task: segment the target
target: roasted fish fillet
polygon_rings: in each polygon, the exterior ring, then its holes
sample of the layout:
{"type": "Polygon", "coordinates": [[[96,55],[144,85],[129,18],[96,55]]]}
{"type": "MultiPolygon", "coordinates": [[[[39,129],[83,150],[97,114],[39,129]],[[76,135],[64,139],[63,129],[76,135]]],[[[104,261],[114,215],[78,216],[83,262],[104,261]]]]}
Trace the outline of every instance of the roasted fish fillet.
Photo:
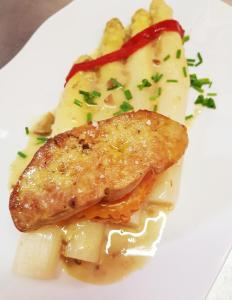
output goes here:
{"type": "Polygon", "coordinates": [[[112,201],[120,199],[130,192],[139,184],[146,174],[152,170],[155,174],[159,174],[178,161],[183,154],[188,142],[186,127],[162,115],[144,110],[127,113],[98,122],[94,122],[71,130],[58,135],[50,139],[39,149],[30,163],[20,177],[10,196],[10,211],[16,227],[21,231],[27,231],[35,229],[47,224],[51,224],[66,219],[87,208],[101,201],[112,201]]]}

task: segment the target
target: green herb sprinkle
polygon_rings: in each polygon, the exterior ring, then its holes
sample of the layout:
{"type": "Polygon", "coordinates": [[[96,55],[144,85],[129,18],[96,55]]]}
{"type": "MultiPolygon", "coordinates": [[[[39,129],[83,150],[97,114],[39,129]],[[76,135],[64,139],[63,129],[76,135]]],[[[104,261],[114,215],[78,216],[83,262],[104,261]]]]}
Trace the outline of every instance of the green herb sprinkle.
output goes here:
{"type": "Polygon", "coordinates": [[[162,79],[163,75],[164,74],[157,73],[155,74],[150,78],[156,83],[158,82],[162,79]]]}
{"type": "Polygon", "coordinates": [[[185,119],[186,121],[192,118],[193,118],[193,114],[191,114],[186,116],[185,115],[185,119]]]}
{"type": "Polygon", "coordinates": [[[125,89],[127,90],[124,90],[124,94],[127,100],[131,100],[133,97],[131,91],[129,89],[125,89]]]}
{"type": "Polygon", "coordinates": [[[27,127],[25,127],[25,131],[26,135],[29,135],[29,128],[27,127]]]}
{"type": "Polygon", "coordinates": [[[91,122],[93,118],[92,113],[90,112],[88,112],[86,116],[86,118],[87,122],[91,122]]]}
{"type": "Polygon", "coordinates": [[[24,152],[20,151],[18,151],[17,154],[18,156],[25,159],[27,156],[24,152]]]}
{"type": "Polygon", "coordinates": [[[173,79],[170,79],[166,80],[166,82],[171,83],[177,83],[179,81],[174,79],[173,79]]]}
{"type": "Polygon", "coordinates": [[[164,57],[163,61],[167,61],[170,57],[170,55],[168,55],[164,57]]]}
{"type": "Polygon", "coordinates": [[[80,100],[76,99],[74,99],[74,104],[80,107],[82,107],[82,102],[80,100]]]}
{"type": "Polygon", "coordinates": [[[181,56],[181,49],[178,49],[176,52],[176,57],[178,60],[181,56]]]}

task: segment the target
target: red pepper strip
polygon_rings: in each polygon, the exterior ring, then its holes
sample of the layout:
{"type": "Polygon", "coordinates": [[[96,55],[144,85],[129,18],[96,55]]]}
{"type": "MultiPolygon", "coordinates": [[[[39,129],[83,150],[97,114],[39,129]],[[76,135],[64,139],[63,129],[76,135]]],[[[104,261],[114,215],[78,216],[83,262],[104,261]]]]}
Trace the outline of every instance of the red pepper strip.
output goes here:
{"type": "Polygon", "coordinates": [[[160,35],[162,33],[166,31],[174,31],[180,34],[182,38],[184,35],[184,31],[180,24],[175,20],[165,20],[151,26],[140,32],[130,39],[118,50],[102,56],[96,59],[76,64],[74,64],[66,78],[66,84],[77,72],[82,71],[88,71],[106,64],[120,60],[128,58],[132,54],[138,50],[146,45],[153,40],[157,39],[160,35]]]}

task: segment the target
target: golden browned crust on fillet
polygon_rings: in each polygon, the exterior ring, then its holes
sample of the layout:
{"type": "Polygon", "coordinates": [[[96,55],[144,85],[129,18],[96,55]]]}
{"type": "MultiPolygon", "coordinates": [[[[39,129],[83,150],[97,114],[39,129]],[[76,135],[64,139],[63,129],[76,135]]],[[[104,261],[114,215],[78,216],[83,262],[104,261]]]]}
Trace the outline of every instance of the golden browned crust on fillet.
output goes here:
{"type": "Polygon", "coordinates": [[[75,128],[54,137],[38,150],[31,162],[20,177],[10,196],[10,211],[16,227],[21,231],[26,231],[35,229],[46,224],[51,224],[65,219],[103,200],[112,201],[123,197],[134,189],[148,172],[152,170],[157,174],[162,172],[177,161],[182,156],[187,145],[186,127],[162,115],[144,110],[136,112],[127,113],[109,119],[75,128]]]}

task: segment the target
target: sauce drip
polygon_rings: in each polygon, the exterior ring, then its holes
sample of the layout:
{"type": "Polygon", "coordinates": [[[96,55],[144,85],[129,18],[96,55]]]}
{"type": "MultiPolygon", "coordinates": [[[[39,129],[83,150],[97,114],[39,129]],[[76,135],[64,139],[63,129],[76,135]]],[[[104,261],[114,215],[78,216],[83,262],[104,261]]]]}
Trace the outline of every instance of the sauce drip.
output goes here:
{"type": "Polygon", "coordinates": [[[135,52],[160,36],[163,32],[172,31],[179,33],[182,38],[184,34],[184,31],[178,21],[174,20],[167,20],[154,24],[142,31],[137,34],[133,37],[128,40],[119,50],[109,53],[100,57],[96,59],[75,64],[73,66],[67,76],[65,86],[71,78],[79,71],[86,71],[91,70],[109,63],[121,60],[126,59],[135,52]]]}

